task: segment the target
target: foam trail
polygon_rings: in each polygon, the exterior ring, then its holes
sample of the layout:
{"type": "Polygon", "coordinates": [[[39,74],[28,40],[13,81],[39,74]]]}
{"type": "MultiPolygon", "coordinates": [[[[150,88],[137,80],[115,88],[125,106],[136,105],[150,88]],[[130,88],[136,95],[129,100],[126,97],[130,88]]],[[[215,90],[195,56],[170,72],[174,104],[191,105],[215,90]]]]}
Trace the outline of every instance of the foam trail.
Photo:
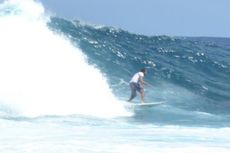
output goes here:
{"type": "Polygon", "coordinates": [[[23,115],[35,116],[42,115],[58,115],[79,114],[94,115],[104,117],[112,117],[129,114],[114,96],[111,91],[106,81],[105,76],[96,68],[87,64],[87,57],[82,53],[80,49],[75,47],[66,39],[52,32],[46,25],[47,18],[44,14],[44,9],[42,5],[36,2],[29,0],[10,0],[3,3],[0,7],[1,11],[0,16],[0,67],[0,103],[14,109],[19,113],[23,115]]]}

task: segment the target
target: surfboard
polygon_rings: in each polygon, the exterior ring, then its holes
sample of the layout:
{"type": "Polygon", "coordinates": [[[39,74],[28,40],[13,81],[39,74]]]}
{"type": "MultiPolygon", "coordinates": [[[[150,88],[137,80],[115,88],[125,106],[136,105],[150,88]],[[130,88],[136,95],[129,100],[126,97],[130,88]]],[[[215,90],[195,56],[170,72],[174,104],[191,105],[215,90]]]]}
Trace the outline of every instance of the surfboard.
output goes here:
{"type": "Polygon", "coordinates": [[[163,101],[161,102],[152,102],[138,103],[134,103],[133,105],[137,106],[141,106],[146,107],[144,106],[148,107],[152,107],[166,103],[163,101]]]}
{"type": "Polygon", "coordinates": [[[161,101],[157,102],[148,102],[142,103],[138,102],[136,103],[130,102],[126,102],[126,106],[131,107],[141,107],[139,108],[144,107],[152,107],[164,104],[166,102],[164,101],[161,101]]]}

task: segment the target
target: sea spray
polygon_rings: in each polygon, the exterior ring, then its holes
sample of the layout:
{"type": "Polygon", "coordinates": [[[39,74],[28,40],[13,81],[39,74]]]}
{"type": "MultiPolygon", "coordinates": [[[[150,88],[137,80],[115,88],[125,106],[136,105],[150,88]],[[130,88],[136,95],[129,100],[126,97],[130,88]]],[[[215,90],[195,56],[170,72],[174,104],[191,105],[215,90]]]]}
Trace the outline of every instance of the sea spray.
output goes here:
{"type": "Polygon", "coordinates": [[[42,5],[36,2],[29,0],[22,1],[14,0],[4,2],[0,7],[1,8],[0,27],[0,74],[0,103],[5,106],[13,110],[20,115],[32,116],[47,115],[59,115],[80,114],[104,117],[114,117],[129,114],[113,95],[105,77],[95,66],[89,65],[86,57],[79,48],[73,46],[68,39],[56,34],[49,29],[46,24],[49,18],[45,14],[42,5]]]}

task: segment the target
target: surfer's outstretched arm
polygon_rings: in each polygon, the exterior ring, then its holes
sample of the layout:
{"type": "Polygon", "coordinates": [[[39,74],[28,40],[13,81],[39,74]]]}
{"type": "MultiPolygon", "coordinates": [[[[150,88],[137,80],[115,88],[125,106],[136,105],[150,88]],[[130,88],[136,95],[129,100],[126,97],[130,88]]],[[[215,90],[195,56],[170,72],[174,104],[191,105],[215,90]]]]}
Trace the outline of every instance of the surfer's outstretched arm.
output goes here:
{"type": "Polygon", "coordinates": [[[149,86],[153,87],[153,85],[146,81],[144,81],[144,84],[149,86]]]}

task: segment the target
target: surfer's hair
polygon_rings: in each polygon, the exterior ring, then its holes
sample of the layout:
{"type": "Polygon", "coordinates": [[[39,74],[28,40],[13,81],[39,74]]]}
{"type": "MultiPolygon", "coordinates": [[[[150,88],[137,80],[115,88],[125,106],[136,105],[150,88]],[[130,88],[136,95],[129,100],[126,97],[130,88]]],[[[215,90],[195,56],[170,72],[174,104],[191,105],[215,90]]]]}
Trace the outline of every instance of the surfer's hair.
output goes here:
{"type": "Polygon", "coordinates": [[[139,71],[142,72],[145,74],[146,72],[146,68],[143,68],[139,71]]]}

